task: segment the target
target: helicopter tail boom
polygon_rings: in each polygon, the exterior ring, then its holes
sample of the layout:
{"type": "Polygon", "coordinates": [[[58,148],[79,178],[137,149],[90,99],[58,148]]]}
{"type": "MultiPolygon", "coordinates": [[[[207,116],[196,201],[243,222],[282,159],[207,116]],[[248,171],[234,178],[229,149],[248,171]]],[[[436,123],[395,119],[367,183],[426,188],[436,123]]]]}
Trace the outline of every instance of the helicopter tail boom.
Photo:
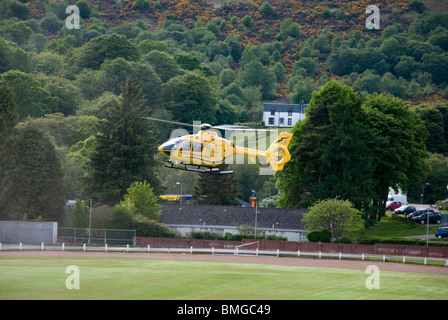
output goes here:
{"type": "Polygon", "coordinates": [[[262,158],[266,160],[271,166],[274,171],[279,171],[283,169],[284,164],[290,160],[291,158],[288,148],[290,142],[293,135],[290,133],[282,132],[277,138],[275,142],[269,147],[267,151],[262,151],[255,149],[248,148],[237,146],[235,148],[235,153],[244,155],[250,157],[248,158],[255,164],[255,158],[262,158]]]}

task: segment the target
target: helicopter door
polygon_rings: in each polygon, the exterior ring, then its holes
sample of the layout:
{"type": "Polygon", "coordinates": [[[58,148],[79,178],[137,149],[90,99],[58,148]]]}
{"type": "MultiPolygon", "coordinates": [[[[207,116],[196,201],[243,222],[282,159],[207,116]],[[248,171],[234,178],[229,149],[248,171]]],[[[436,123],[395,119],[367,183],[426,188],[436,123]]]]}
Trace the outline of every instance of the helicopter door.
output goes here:
{"type": "Polygon", "coordinates": [[[191,164],[191,142],[188,140],[182,144],[178,150],[178,156],[181,163],[191,164]]]}
{"type": "Polygon", "coordinates": [[[192,149],[192,163],[201,165],[202,163],[202,154],[203,144],[199,142],[193,142],[192,149]]]}

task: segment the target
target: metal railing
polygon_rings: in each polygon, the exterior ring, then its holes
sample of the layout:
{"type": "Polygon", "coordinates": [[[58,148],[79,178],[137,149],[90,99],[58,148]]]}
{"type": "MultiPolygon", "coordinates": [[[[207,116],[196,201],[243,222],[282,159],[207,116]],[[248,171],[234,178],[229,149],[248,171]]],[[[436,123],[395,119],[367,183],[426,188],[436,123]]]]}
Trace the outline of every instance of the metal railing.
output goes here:
{"type": "Polygon", "coordinates": [[[80,245],[84,244],[93,245],[103,245],[107,244],[113,246],[136,246],[136,230],[116,229],[73,228],[61,227],[58,230],[58,242],[68,245],[80,245]]]}

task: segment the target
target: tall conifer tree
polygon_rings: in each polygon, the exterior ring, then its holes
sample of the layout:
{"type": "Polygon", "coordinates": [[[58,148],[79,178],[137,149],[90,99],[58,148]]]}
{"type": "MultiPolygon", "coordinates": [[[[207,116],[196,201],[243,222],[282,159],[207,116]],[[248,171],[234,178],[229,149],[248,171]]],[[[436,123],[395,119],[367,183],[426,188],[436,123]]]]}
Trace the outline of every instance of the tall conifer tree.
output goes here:
{"type": "MultiPolygon", "coordinates": [[[[193,196],[196,203],[201,204],[224,205],[235,205],[239,203],[235,199],[237,196],[236,180],[233,174],[219,174],[201,173],[198,180],[198,186],[195,187],[193,196]]],[[[221,164],[218,168],[222,171],[230,170],[229,169],[227,164],[221,164]]]]}
{"type": "Polygon", "coordinates": [[[98,133],[96,137],[95,149],[91,157],[89,175],[87,183],[87,193],[94,199],[104,204],[115,204],[119,203],[126,191],[133,182],[140,181],[148,181],[157,193],[161,183],[155,173],[155,156],[157,149],[153,124],[141,118],[148,115],[148,110],[145,106],[140,87],[128,79],[123,87],[119,103],[111,108],[105,118],[98,124],[98,133]]]}

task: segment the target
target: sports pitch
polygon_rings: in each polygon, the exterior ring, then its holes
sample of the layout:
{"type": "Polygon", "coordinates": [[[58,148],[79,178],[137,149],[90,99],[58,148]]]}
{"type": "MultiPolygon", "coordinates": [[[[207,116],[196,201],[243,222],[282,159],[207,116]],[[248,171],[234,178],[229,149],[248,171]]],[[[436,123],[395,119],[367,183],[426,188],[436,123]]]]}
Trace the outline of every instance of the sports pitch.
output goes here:
{"type": "Polygon", "coordinates": [[[323,299],[349,300],[390,299],[399,300],[448,299],[448,274],[436,274],[389,271],[379,271],[379,289],[368,289],[365,284],[370,274],[364,270],[250,263],[234,263],[220,262],[140,259],[73,257],[5,256],[0,256],[0,300],[31,299],[42,300],[51,299],[102,299],[106,300],[119,299],[198,300],[222,300],[226,299],[243,300],[286,300],[297,299],[306,300],[323,299]],[[66,285],[67,280],[72,274],[66,272],[69,265],[75,265],[79,270],[79,289],[68,289],[66,285]]]}

